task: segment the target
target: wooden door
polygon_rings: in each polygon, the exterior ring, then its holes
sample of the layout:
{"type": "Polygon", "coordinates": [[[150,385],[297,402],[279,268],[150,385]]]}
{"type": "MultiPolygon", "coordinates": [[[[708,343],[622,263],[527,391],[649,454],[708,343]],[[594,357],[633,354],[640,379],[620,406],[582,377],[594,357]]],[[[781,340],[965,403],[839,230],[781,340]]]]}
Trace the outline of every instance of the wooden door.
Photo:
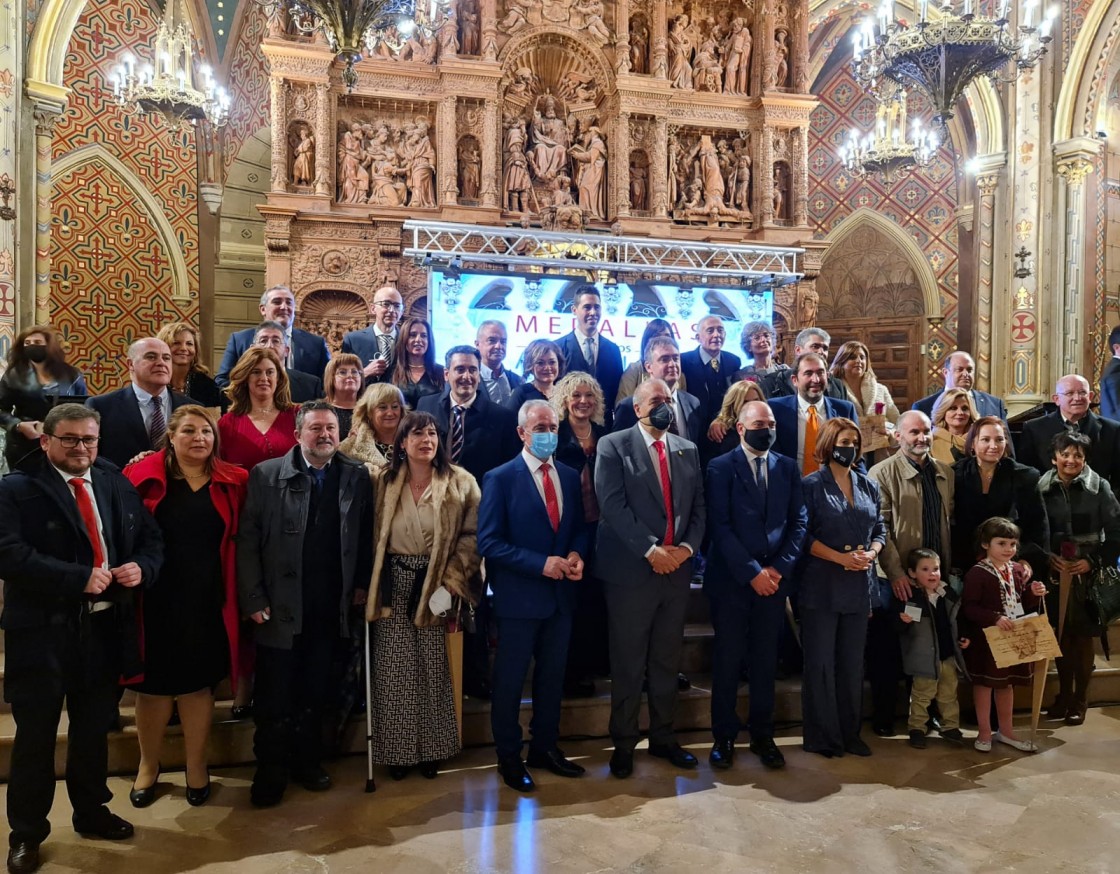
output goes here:
{"type": "Polygon", "coordinates": [[[870,352],[871,366],[879,382],[887,386],[894,401],[900,412],[908,410],[913,402],[926,395],[926,379],[922,342],[923,318],[911,316],[885,319],[862,319],[823,321],[818,324],[831,335],[830,356],[834,358],[837,351],[844,342],[854,339],[863,342],[870,352]]]}

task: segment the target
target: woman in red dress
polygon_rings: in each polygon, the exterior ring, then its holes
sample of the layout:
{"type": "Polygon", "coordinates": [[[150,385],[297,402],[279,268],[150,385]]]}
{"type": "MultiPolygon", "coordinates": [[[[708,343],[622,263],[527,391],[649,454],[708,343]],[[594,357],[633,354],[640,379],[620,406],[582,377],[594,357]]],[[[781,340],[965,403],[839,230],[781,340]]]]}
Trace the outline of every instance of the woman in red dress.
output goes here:
{"type": "Polygon", "coordinates": [[[222,458],[249,471],[259,462],[285,455],[295,444],[295,418],[297,409],[291,400],[289,381],[285,370],[274,350],[262,347],[251,347],[242,356],[230,374],[230,384],[226,391],[231,401],[230,411],[221,417],[218,424],[222,458]]]}

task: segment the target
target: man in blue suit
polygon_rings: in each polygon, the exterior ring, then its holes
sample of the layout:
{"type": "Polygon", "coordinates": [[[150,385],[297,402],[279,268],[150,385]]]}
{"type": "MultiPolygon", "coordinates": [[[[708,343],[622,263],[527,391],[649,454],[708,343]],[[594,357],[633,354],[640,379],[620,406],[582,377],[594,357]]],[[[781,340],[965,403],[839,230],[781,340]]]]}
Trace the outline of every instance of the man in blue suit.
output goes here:
{"type": "Polygon", "coordinates": [[[506,784],[517,791],[528,792],[536,787],[521,758],[522,732],[519,717],[522,690],[531,660],[535,660],[532,695],[533,705],[528,766],[542,767],[567,778],[583,775],[583,767],[565,758],[557,747],[563,682],[578,582],[582,579],[590,534],[584,521],[580,479],[576,471],[554,461],[559,423],[558,415],[546,401],[529,400],[519,410],[517,432],[524,446],[520,456],[485,475],[479,515],[478,550],[487,563],[488,582],[494,593],[493,607],[499,634],[494,666],[491,720],[501,776],[506,784]]]}
{"type": "Polygon", "coordinates": [[[975,362],[970,354],[958,350],[948,356],[943,366],[944,390],[928,396],[917,401],[912,405],[912,409],[923,412],[932,420],[936,405],[945,389],[959,388],[968,392],[980,417],[995,416],[1006,422],[1007,412],[1004,402],[1000,398],[973,388],[975,379],[975,362]]]}
{"type": "Polygon", "coordinates": [[[691,392],[700,400],[700,415],[703,420],[705,432],[720,410],[725,394],[742,366],[741,359],[736,355],[723,349],[727,334],[721,319],[718,315],[710,315],[701,319],[697,326],[698,348],[680,355],[680,369],[691,392]]]}
{"type": "MultiPolygon", "coordinates": [[[[324,339],[315,334],[292,327],[296,309],[294,295],[288,286],[278,285],[269,289],[262,294],[259,307],[263,320],[276,321],[284,327],[287,344],[290,350],[289,358],[285,363],[288,368],[308,373],[322,380],[330,354],[324,339]]],[[[250,327],[230,335],[215,381],[222,388],[229,386],[229,374],[247,349],[253,344],[256,328],[250,327]]]]}
{"type": "Polygon", "coordinates": [[[786,762],[773,740],[773,717],[780,631],[785,620],[785,606],[790,586],[789,579],[805,539],[807,513],[802,497],[801,474],[793,460],[770,451],[775,439],[775,420],[769,405],[752,401],[742,408],[737,425],[742,447],[715,458],[708,467],[706,488],[710,545],[703,587],[710,600],[715,635],[714,642],[711,711],[714,745],[708,758],[713,768],[730,769],[734,758],[734,743],[741,727],[736,711],[738,678],[745,657],[750,671],[749,746],[767,768],[781,768],[786,762]]]}
{"type": "Polygon", "coordinates": [[[623,371],[621,352],[618,346],[597,331],[603,314],[599,290],[593,285],[584,285],[576,290],[572,309],[576,322],[576,330],[560,338],[557,343],[564,354],[567,372],[580,371],[588,373],[596,377],[607,400],[606,423],[610,428],[612,417],[610,405],[617,396],[619,384],[623,371]]]}
{"type": "Polygon", "coordinates": [[[808,352],[800,354],[790,375],[797,394],[770,399],[770,405],[776,424],[776,436],[775,451],[788,458],[795,459],[799,470],[806,476],[820,467],[813,461],[814,439],[806,446],[805,431],[812,418],[816,419],[818,433],[825,420],[838,417],[848,418],[858,423],[858,416],[854,407],[850,402],[825,396],[828,375],[825,360],[819,353],[808,352]]]}
{"type": "Polygon", "coordinates": [[[1111,330],[1108,340],[1108,345],[1113,355],[1100,378],[1100,406],[1099,415],[1115,421],[1120,421],[1120,325],[1111,330]]]}

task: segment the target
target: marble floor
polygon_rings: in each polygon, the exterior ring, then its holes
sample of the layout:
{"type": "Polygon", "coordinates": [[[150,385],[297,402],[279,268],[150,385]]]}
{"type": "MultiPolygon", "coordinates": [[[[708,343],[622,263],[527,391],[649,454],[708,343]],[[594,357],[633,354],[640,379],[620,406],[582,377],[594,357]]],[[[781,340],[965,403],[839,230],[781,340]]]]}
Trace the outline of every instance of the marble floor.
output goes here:
{"type": "Polygon", "coordinates": [[[54,834],[43,847],[43,871],[160,874],[191,871],[247,874],[321,872],[479,872],[544,872],[562,874],[601,872],[772,872],[1120,872],[1120,708],[1094,708],[1081,728],[1048,728],[1039,733],[1043,752],[1029,756],[999,745],[987,755],[932,739],[926,751],[911,750],[903,738],[868,738],[875,755],[828,760],[802,752],[792,731],[779,739],[789,761],[785,771],[769,772],[742,746],[732,771],[712,772],[706,761],[710,740],[706,734],[686,734],[680,739],[702,759],[700,769],[685,773],[639,752],[634,777],[621,782],[607,775],[608,741],[565,742],[565,751],[589,768],[586,777],[574,781],[539,773],[537,793],[521,797],[499,784],[491,749],[469,750],[433,782],[414,775],[397,784],[381,771],[375,794],[364,794],[364,759],[354,756],[330,765],[336,788],[318,795],[293,787],[281,807],[261,812],[248,803],[249,767],[215,771],[215,792],[206,807],[190,808],[184,800],[182,772],[163,776],[157,801],[146,810],[132,810],[127,801],[129,779],[112,778],[113,809],[136,824],[136,838],[121,844],[79,839],[69,827],[69,806],[60,782],[52,819],[54,834]]]}

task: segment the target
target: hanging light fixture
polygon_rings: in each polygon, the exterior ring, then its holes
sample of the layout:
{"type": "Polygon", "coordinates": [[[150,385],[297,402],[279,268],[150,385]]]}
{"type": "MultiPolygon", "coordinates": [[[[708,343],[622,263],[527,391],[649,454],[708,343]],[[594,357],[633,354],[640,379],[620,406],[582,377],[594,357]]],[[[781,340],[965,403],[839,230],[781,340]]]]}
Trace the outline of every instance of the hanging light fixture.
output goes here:
{"type": "Polygon", "coordinates": [[[917,118],[907,129],[907,95],[905,91],[896,89],[896,94],[889,102],[879,105],[874,132],[863,136],[856,129],[850,132],[848,142],[841,147],[839,155],[843,165],[848,172],[863,177],[877,172],[889,182],[916,168],[927,166],[940,145],[940,137],[936,131],[927,128],[917,118]]]}
{"type": "Polygon", "coordinates": [[[383,45],[391,54],[398,51],[418,32],[430,39],[447,21],[451,4],[449,0],[379,0],[255,0],[269,12],[285,10],[295,28],[303,34],[321,33],[338,59],[346,64],[341,78],[349,91],[358,83],[354,66],[366,54],[376,54],[383,45]]]}
{"type": "Polygon", "coordinates": [[[181,131],[201,120],[206,120],[217,129],[228,122],[231,103],[228,93],[214,81],[211,67],[204,65],[199,68],[200,81],[196,84],[191,33],[185,24],[177,18],[177,0],[167,0],[164,16],[157,29],[151,63],[140,64],[131,54],[125,54],[120,65],[111,72],[110,79],[116,102],[127,110],[138,113],[159,113],[173,131],[181,131]]]}
{"type": "Polygon", "coordinates": [[[935,18],[929,18],[929,0],[920,0],[918,23],[911,25],[894,18],[891,0],[884,0],[876,15],[855,32],[852,68],[855,78],[881,102],[889,100],[889,92],[898,87],[915,87],[925,93],[934,107],[934,123],[944,126],[954,115],[955,108],[967,85],[985,73],[1001,81],[1013,81],[1019,71],[1033,67],[1047,51],[1058,9],[1053,5],[1039,23],[1034,18],[1038,0],[1024,0],[1017,8],[1017,26],[1010,22],[1009,0],[992,0],[998,4],[995,18],[982,17],[974,12],[974,0],[964,0],[959,15],[954,12],[952,0],[945,0],[935,18]],[[1012,65],[1011,78],[1001,78],[1001,71],[1012,65]]]}

